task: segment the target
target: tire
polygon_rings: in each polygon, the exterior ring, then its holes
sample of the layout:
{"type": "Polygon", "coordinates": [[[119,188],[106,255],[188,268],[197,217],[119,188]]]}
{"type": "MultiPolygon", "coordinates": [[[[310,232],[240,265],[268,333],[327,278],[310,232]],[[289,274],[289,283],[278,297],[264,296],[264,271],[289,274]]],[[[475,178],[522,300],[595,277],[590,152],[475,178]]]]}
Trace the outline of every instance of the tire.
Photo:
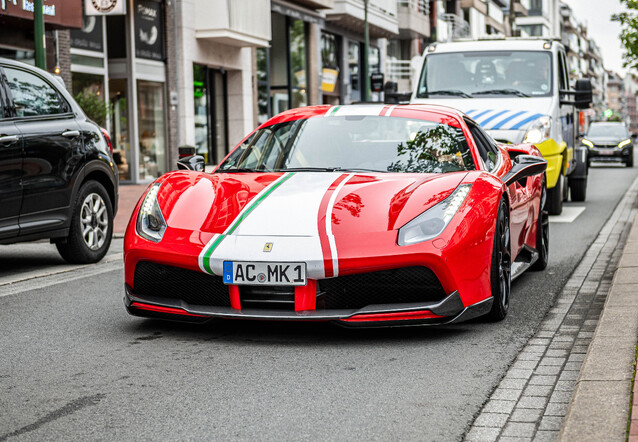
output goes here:
{"type": "Polygon", "coordinates": [[[85,264],[98,262],[104,257],[110,246],[113,229],[113,211],[111,201],[104,187],[96,181],[87,181],[80,189],[74,203],[69,234],[65,241],[56,243],[58,251],[67,262],[75,264],[85,264]]]}
{"type": "Polygon", "coordinates": [[[626,167],[632,168],[634,163],[633,160],[633,155],[634,154],[630,155],[626,162],[625,161],[626,167]]]}
{"type": "Polygon", "coordinates": [[[564,177],[561,173],[558,180],[556,185],[552,188],[547,190],[547,210],[550,215],[559,215],[562,213],[563,203],[563,197],[564,177]]]}
{"type": "Polygon", "coordinates": [[[493,300],[492,308],[485,318],[495,322],[503,320],[508,314],[511,288],[511,263],[509,213],[508,208],[504,200],[501,200],[499,207],[496,224],[494,239],[493,251],[491,261],[490,281],[493,300]]]}
{"type": "Polygon", "coordinates": [[[571,198],[572,202],[581,202],[586,200],[587,178],[569,178],[569,186],[571,198]]]}
{"type": "Polygon", "coordinates": [[[537,261],[530,267],[530,270],[535,271],[540,271],[545,269],[548,265],[549,251],[549,221],[547,211],[546,212],[545,207],[547,196],[547,192],[545,183],[543,180],[543,185],[541,197],[541,202],[537,221],[536,248],[539,254],[537,261]]]}

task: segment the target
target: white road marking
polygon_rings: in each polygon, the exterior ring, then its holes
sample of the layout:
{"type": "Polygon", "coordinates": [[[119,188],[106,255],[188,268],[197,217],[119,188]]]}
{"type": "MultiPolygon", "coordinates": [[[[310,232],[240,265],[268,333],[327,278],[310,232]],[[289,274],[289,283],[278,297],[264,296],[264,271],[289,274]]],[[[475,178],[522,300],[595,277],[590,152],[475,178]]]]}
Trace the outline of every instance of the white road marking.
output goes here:
{"type": "Polygon", "coordinates": [[[564,206],[561,215],[555,215],[549,217],[549,221],[555,223],[572,223],[579,215],[585,211],[586,207],[582,206],[564,206]]]}

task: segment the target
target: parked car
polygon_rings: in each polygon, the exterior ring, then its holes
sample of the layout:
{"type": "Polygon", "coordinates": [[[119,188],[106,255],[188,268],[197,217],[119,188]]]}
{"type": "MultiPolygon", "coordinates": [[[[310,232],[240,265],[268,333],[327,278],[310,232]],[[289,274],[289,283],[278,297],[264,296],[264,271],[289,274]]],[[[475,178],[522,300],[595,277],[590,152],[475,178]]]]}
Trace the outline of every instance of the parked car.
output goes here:
{"type": "Polygon", "coordinates": [[[113,230],[113,217],[117,210],[118,180],[110,142],[104,130],[88,119],[69,93],[56,78],[42,70],[20,62],[0,58],[0,205],[0,244],[4,244],[48,238],[53,242],[64,259],[72,263],[90,263],[99,261],[108,252],[113,230]]]}
{"type": "Polygon", "coordinates": [[[357,105],[353,106],[317,106],[287,111],[267,121],[240,143],[212,173],[203,172],[203,156],[184,157],[178,162],[185,170],[170,172],[155,180],[135,209],[125,233],[125,306],[132,315],[201,322],[215,318],[317,321],[332,321],[345,326],[375,326],[454,323],[486,314],[491,320],[503,320],[509,308],[511,280],[528,268],[545,269],[548,258],[548,216],[546,210],[545,162],[535,145],[496,145],[478,124],[453,108],[427,105],[412,106],[357,105]]]}
{"type": "Polygon", "coordinates": [[[581,142],[587,147],[587,153],[588,165],[593,161],[605,161],[622,162],[628,167],[633,167],[633,142],[631,137],[625,124],[621,122],[594,122],[590,124],[588,131],[581,142]]]}

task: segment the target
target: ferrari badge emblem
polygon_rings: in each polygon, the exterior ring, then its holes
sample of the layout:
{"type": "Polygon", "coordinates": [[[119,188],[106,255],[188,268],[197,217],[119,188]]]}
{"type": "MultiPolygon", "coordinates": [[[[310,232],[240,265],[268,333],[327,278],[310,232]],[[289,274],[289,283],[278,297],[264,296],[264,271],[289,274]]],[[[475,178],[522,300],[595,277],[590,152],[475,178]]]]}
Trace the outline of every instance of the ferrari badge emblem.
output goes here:
{"type": "Polygon", "coordinates": [[[271,251],[273,247],[273,243],[269,242],[267,242],[264,247],[263,251],[265,252],[269,252],[271,251]]]}

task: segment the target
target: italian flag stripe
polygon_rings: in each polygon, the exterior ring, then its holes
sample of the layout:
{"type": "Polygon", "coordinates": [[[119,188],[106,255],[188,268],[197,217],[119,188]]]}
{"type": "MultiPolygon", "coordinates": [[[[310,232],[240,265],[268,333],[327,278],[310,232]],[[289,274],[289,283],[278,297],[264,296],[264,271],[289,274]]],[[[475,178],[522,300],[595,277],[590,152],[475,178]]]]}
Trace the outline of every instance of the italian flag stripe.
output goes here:
{"type": "Polygon", "coordinates": [[[275,190],[294,175],[296,172],[291,172],[284,175],[262,191],[258,197],[249,203],[239,216],[231,223],[224,233],[216,237],[204,253],[202,263],[205,271],[211,274],[214,274],[210,264],[210,257],[214,251],[225,238],[227,236],[232,234],[246,217],[266,198],[275,190]]]}

